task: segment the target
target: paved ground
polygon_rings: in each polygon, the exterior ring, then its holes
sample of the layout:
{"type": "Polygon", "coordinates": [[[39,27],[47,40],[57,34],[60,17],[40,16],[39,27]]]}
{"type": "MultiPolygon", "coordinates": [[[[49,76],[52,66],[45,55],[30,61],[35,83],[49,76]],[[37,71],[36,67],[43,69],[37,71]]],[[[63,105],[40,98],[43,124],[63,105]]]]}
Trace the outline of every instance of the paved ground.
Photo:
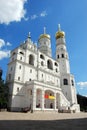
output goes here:
{"type": "Polygon", "coordinates": [[[4,112],[0,112],[0,130],[87,130],[87,113],[70,113],[72,114],[68,113],[49,113],[51,112],[47,113],[20,113],[4,112]]]}

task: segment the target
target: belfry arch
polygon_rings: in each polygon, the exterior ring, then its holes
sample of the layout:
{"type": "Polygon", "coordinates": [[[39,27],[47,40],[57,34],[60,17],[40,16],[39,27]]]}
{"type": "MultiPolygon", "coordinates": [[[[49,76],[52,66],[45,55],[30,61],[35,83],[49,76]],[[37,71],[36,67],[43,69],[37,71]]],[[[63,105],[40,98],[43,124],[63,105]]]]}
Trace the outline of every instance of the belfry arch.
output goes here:
{"type": "Polygon", "coordinates": [[[34,66],[34,57],[31,53],[29,56],[29,64],[34,66]]]}

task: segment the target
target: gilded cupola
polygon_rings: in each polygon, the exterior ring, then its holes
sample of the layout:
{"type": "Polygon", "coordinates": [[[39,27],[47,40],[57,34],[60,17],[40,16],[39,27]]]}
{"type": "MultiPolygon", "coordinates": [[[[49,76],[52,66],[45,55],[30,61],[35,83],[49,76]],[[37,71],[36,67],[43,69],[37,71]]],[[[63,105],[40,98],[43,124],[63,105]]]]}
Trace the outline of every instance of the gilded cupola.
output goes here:
{"type": "Polygon", "coordinates": [[[56,39],[65,37],[65,32],[61,31],[61,28],[59,23],[58,26],[58,32],[56,32],[56,36],[55,34],[56,39]]]}
{"type": "Polygon", "coordinates": [[[46,28],[44,26],[44,34],[41,34],[39,38],[39,40],[43,38],[45,38],[50,39],[50,35],[48,34],[46,34],[46,28]]]}

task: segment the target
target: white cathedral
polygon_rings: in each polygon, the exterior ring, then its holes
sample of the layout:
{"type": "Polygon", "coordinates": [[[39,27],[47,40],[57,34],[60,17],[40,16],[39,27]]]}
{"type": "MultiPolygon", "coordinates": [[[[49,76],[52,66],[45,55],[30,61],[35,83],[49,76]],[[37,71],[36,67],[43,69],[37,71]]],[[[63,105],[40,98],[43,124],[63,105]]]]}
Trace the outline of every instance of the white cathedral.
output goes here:
{"type": "Polygon", "coordinates": [[[9,102],[8,106],[10,111],[21,111],[22,108],[30,107],[33,112],[38,111],[44,111],[42,112],[49,111],[68,110],[68,109],[73,110],[75,110],[75,112],[79,112],[80,110],[79,104],[77,103],[77,99],[76,92],[74,76],[70,73],[70,67],[68,53],[66,47],[65,37],[65,33],[60,29],[60,24],[59,26],[55,36],[56,40],[56,58],[54,59],[52,58],[51,47],[51,40],[50,35],[46,33],[46,28],[44,28],[44,33],[40,35],[39,39],[38,40],[38,46],[37,46],[32,42],[30,34],[30,32],[25,42],[19,45],[20,46],[11,51],[11,53],[10,60],[8,64],[7,77],[6,79],[9,87],[9,102]]]}

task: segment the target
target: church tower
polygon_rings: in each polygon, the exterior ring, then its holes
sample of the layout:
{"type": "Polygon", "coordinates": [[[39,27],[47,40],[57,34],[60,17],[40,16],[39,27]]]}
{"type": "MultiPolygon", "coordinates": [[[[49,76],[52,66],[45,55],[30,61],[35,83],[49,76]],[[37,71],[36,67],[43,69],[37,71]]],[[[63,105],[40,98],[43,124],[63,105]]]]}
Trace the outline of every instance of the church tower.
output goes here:
{"type": "Polygon", "coordinates": [[[48,56],[52,57],[51,46],[51,39],[49,34],[46,34],[46,28],[44,26],[44,34],[41,34],[38,41],[39,43],[39,49],[40,51],[48,56]]]}
{"type": "Polygon", "coordinates": [[[70,72],[70,66],[68,54],[66,47],[65,34],[65,32],[61,31],[60,24],[58,26],[58,32],[56,32],[56,37],[55,35],[56,39],[56,59],[59,63],[60,75],[60,86],[64,95],[70,102],[71,106],[74,106],[72,105],[77,104],[76,90],[75,86],[75,82],[74,77],[70,72]]]}
{"type": "Polygon", "coordinates": [[[65,32],[61,31],[60,24],[58,26],[58,32],[56,32],[56,58],[59,62],[60,72],[63,73],[70,73],[70,68],[68,55],[66,47],[65,36],[65,32]]]}

